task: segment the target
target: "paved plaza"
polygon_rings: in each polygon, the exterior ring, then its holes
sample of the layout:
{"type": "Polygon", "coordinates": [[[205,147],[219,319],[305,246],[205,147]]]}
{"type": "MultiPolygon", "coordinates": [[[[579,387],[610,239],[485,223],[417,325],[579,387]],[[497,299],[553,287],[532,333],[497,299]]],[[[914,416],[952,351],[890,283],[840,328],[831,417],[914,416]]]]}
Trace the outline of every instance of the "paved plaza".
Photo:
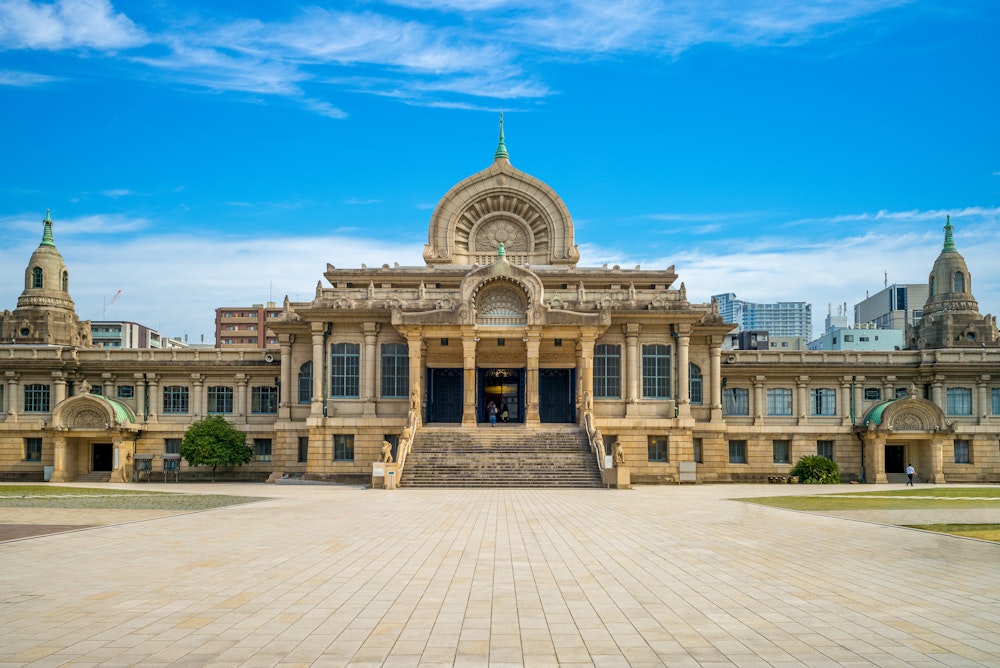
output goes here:
{"type": "MultiPolygon", "coordinates": [[[[220,484],[134,485],[130,488],[264,496],[263,502],[190,513],[0,509],[0,522],[96,526],[0,543],[0,665],[343,666],[489,665],[714,666],[1000,666],[1000,545],[892,526],[884,513],[857,519],[776,509],[732,501],[734,497],[858,489],[763,485],[642,487],[630,490],[367,490],[350,486],[220,484]]],[[[910,511],[906,521],[940,521],[949,511],[910,511]]],[[[960,511],[970,521],[1000,521],[999,511],[960,511]]]]}

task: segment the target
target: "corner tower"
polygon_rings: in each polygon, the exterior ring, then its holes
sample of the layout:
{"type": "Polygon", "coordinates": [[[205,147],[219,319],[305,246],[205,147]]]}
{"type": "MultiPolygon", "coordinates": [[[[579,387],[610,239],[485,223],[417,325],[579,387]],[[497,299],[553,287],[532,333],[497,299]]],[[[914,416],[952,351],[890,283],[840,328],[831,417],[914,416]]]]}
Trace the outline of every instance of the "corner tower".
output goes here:
{"type": "Polygon", "coordinates": [[[944,245],[932,268],[928,280],[928,299],[924,307],[922,319],[915,327],[910,328],[907,334],[908,349],[967,347],[1000,347],[995,317],[980,315],[978,304],[972,293],[972,281],[971,274],[963,257],[957,250],[954,241],[953,228],[949,215],[946,219],[944,245]]]}
{"type": "Polygon", "coordinates": [[[69,294],[69,272],[61,255],[55,245],[52,232],[53,224],[48,211],[43,222],[43,231],[41,243],[33,253],[25,270],[24,289],[18,299],[16,309],[12,312],[6,311],[0,318],[2,325],[0,336],[3,343],[84,346],[90,346],[91,336],[90,323],[81,323],[75,311],[75,305],[69,294]]]}
{"type": "Polygon", "coordinates": [[[498,146],[491,166],[463,180],[450,189],[439,202],[431,218],[428,239],[423,256],[429,266],[451,265],[466,266],[489,264],[496,259],[500,244],[504,245],[509,262],[513,265],[564,265],[575,266],[579,259],[579,252],[575,244],[572,219],[566,206],[554,190],[539,180],[513,167],[505,143],[503,117],[501,113],[498,146]]]}

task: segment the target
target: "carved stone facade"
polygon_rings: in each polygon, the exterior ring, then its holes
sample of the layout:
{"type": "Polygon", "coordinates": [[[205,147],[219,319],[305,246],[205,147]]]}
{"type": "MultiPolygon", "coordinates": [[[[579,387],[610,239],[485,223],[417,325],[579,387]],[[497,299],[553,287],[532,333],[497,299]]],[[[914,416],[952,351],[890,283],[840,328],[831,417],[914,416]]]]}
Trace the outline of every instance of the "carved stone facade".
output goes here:
{"type": "MultiPolygon", "coordinates": [[[[602,467],[608,454],[620,463],[608,480],[657,483],[696,479],[700,482],[756,481],[787,474],[799,457],[820,453],[838,461],[843,479],[888,483],[911,462],[923,481],[1000,481],[1000,351],[992,318],[979,316],[967,267],[948,243],[931,275],[937,290],[913,336],[914,350],[882,352],[736,351],[722,355],[723,340],[732,328],[711,304],[691,303],[673,268],[580,267],[572,219],[560,197],[546,184],[512,166],[502,139],[491,166],[455,184],[442,198],[429,221],[424,267],[327,268],[311,300],[294,302],[285,297],[280,316],[268,322],[280,341],[277,349],[115,351],[93,348],[68,295],[68,274],[54,250],[48,218],[42,248],[29,260],[26,288],[15,312],[4,314],[0,353],[0,478],[38,480],[49,466],[56,481],[104,470],[112,480],[131,481],[135,456],[154,460],[153,480],[193,421],[218,413],[245,432],[257,455],[252,465],[225,474],[251,480],[288,473],[318,480],[371,481],[372,465],[386,462],[384,443],[397,443],[395,470],[406,487],[405,458],[425,424],[452,423],[459,431],[479,428],[489,402],[508,405],[510,434],[527,433],[544,424],[587,433],[602,467]]],[[[182,477],[198,474],[184,465],[182,477]]]]}

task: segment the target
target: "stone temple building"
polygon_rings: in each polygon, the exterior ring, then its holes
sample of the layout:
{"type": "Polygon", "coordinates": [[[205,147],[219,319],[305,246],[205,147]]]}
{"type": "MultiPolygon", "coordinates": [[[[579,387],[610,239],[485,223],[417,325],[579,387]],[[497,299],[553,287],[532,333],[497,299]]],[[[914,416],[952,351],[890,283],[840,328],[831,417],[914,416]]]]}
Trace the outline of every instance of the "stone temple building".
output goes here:
{"type": "Polygon", "coordinates": [[[1000,344],[994,317],[981,315],[949,219],[943,247],[933,265],[924,319],[906,335],[910,349],[880,352],[722,351],[730,330],[713,303],[691,303],[674,269],[581,266],[570,210],[554,190],[510,163],[502,130],[492,163],[445,192],[430,219],[423,266],[327,267],[311,301],[286,301],[269,326],[278,337],[277,349],[114,350],[92,347],[87,323],[79,323],[69,292],[68,272],[54,244],[51,220],[46,216],[41,246],[28,260],[24,290],[14,312],[5,311],[0,322],[0,479],[70,481],[82,478],[123,481],[197,476],[203,472],[177,460],[178,447],[189,425],[207,415],[222,415],[246,434],[256,456],[251,464],[225,473],[241,479],[292,478],[392,485],[608,485],[757,481],[787,475],[800,456],[820,454],[838,462],[843,480],[882,483],[896,479],[911,462],[921,480],[935,482],[1000,481],[1000,344]]]}

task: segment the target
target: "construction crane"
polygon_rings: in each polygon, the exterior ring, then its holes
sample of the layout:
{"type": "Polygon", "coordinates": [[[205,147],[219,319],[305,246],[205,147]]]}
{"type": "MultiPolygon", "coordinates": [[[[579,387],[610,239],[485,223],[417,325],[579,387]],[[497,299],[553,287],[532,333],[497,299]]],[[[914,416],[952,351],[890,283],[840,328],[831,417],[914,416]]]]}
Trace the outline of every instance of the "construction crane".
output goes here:
{"type": "Polygon", "coordinates": [[[122,293],[122,289],[118,289],[109,301],[106,297],[102,311],[102,315],[101,319],[106,321],[107,317],[107,309],[114,305],[122,293]]]}

